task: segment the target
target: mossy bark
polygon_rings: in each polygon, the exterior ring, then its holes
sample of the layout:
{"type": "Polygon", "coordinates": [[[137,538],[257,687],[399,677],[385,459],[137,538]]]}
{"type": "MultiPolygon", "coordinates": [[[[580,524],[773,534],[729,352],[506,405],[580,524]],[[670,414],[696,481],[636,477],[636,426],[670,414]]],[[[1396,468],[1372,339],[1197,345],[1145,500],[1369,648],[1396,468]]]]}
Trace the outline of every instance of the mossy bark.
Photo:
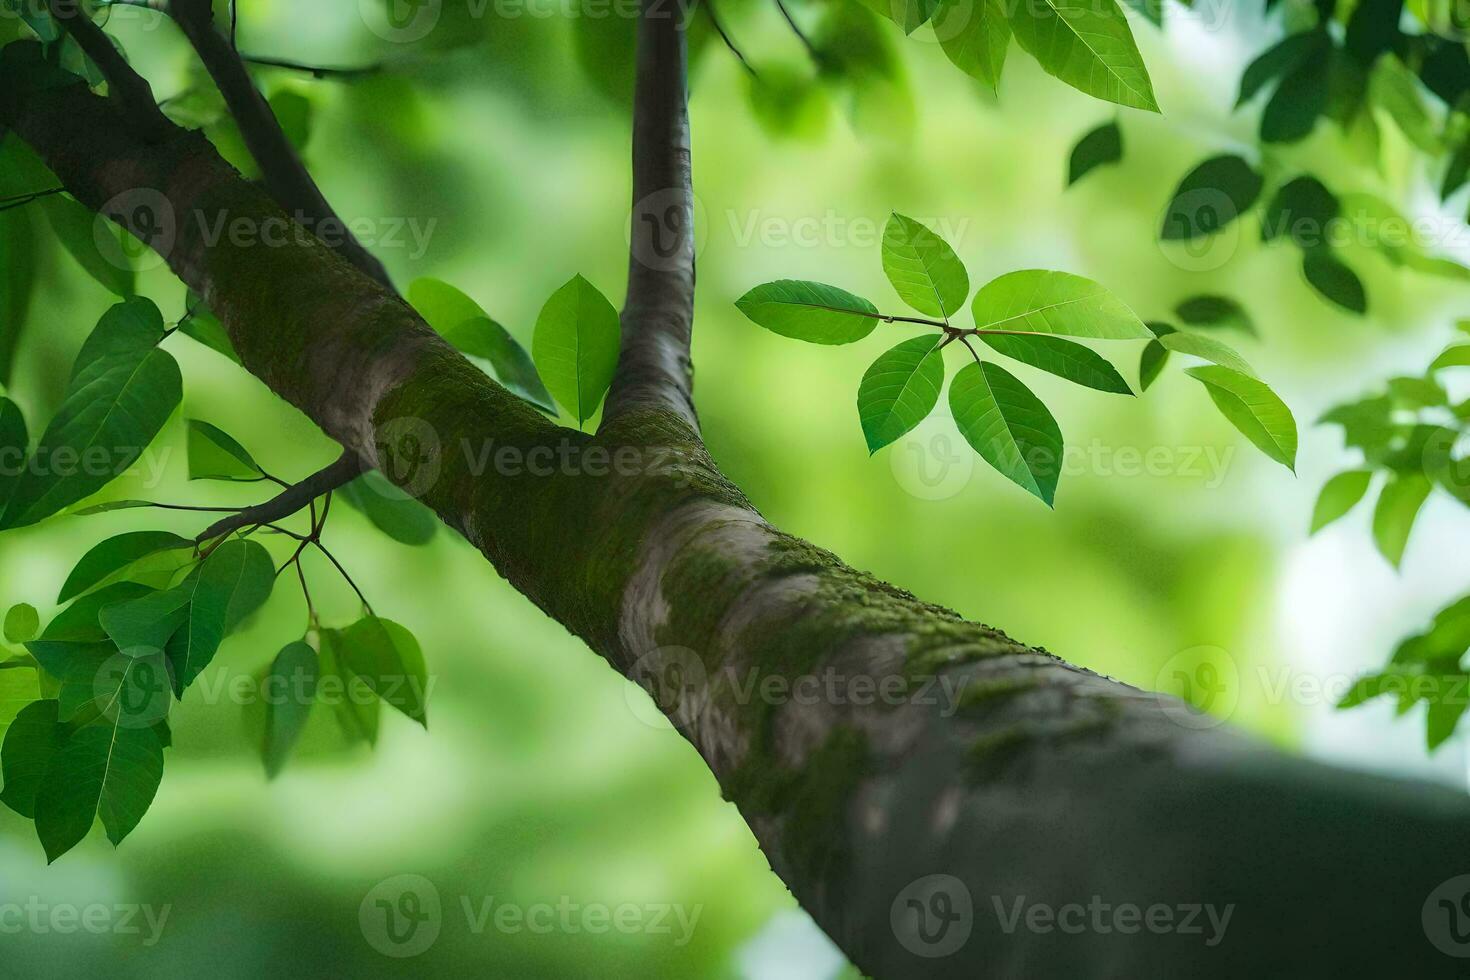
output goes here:
{"type": "Polygon", "coordinates": [[[139,201],[166,202],[172,234],[152,240],[180,277],[207,297],[250,370],[339,441],[423,500],[481,551],[509,581],[622,673],[645,685],[700,753],[802,905],[864,971],[882,977],[1338,976],[1350,970],[1383,975],[1451,975],[1453,965],[1428,943],[1419,912],[1432,887],[1458,873],[1469,806],[1462,794],[1338,771],[1292,759],[1226,732],[1179,723],[1182,707],[1093,674],[848,567],[831,554],[773,528],[714,465],[683,411],[632,398],[593,436],[556,427],[466,362],[395,295],[299,229],[278,244],[241,244],[205,233],[222,219],[256,225],[285,218],[264,192],[243,181],[198,134],[141,137],[108,102],[77,86],[34,90],[12,69],[0,72],[0,121],[29,141],[79,200],[129,226],[139,201]],[[1231,906],[1234,914],[1218,943],[1186,930],[1043,929],[1007,918],[1014,902],[1057,908],[1096,897],[1107,905],[1231,906]],[[930,907],[911,890],[938,874],[951,911],[963,897],[965,941],[940,956],[919,918],[930,907]]]}

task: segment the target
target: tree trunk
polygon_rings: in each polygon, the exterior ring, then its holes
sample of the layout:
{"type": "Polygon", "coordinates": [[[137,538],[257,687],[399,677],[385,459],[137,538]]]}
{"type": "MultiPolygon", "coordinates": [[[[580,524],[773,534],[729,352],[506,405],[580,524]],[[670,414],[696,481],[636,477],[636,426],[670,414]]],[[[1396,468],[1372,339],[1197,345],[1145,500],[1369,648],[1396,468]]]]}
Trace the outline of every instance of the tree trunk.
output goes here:
{"type": "Polygon", "coordinates": [[[142,134],[114,104],[78,86],[29,89],[24,67],[12,56],[0,73],[0,120],[34,147],[75,197],[150,242],[217,313],[249,370],[345,446],[424,502],[475,545],[514,586],[654,696],[705,760],[800,903],[864,972],[874,976],[1038,977],[1452,975],[1456,964],[1430,941],[1451,936],[1430,891],[1465,868],[1466,797],[1441,788],[1347,772],[1288,757],[1226,730],[1200,727],[1182,704],[1113,682],[888,585],[769,525],[706,455],[684,403],[646,395],[649,374],[679,374],[681,364],[649,354],[595,436],[556,427],[466,362],[392,292],[292,224],[264,191],[243,181],[198,133],[142,134]],[[291,230],[282,241],[231,240],[230,228],[291,230]]]}

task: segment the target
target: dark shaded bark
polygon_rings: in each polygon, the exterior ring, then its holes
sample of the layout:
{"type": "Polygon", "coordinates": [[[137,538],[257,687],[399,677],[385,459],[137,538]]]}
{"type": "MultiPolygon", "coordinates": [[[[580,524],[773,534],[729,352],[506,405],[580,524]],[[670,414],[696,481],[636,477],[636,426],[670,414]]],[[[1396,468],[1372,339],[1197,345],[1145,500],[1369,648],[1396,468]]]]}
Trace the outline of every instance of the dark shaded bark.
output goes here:
{"type": "Polygon", "coordinates": [[[200,542],[208,541],[237,529],[273,523],[290,516],[305,508],[318,498],[348,483],[364,472],[364,464],[355,453],[345,452],[337,460],[301,481],[286,487],[275,497],[221,519],[201,532],[195,539],[200,542]]]}
{"type": "Polygon", "coordinates": [[[634,410],[665,409],[698,427],[692,395],[692,364],[690,358],[695,278],[695,221],[691,177],[690,132],[686,104],[687,55],[684,34],[689,14],[684,0],[642,0],[645,13],[638,25],[636,86],[634,96],[632,148],[633,195],[628,286],[622,317],[622,346],[617,372],[608,395],[605,416],[611,420],[634,410]]]}
{"type": "Polygon", "coordinates": [[[211,0],[169,0],[168,8],[220,92],[273,198],[288,212],[303,219],[311,227],[330,226],[344,256],[360,270],[388,287],[392,285],[385,267],[354,236],[328,201],[292,146],[262,93],[257,89],[241,56],[214,26],[211,0]]]}
{"type": "MultiPolygon", "coordinates": [[[[270,196],[241,180],[200,135],[176,131],[163,140],[140,135],[114,106],[77,86],[29,93],[15,71],[0,71],[0,120],[32,145],[78,199],[94,209],[144,188],[167,200],[175,233],[156,243],[176,273],[208,299],[250,372],[462,532],[514,586],[654,696],[700,753],[794,895],[862,970],[877,977],[1455,976],[1457,964],[1431,945],[1420,916],[1432,888],[1461,872],[1469,800],[1445,789],[1347,772],[1288,757],[1224,729],[1204,728],[1179,704],[1100,677],[847,567],[832,555],[772,527],[719,472],[693,430],[678,346],[687,347],[686,272],[636,268],[626,317],[626,355],[649,368],[625,376],[603,427],[592,437],[556,427],[467,363],[394,294],[305,233],[274,247],[212,240],[205,230],[224,217],[260,224],[285,218],[270,196]],[[1221,942],[1202,932],[1027,927],[1025,906],[1091,904],[1231,907],[1221,942]],[[801,699],[791,690],[833,675],[846,680],[840,695],[801,699]],[[944,875],[937,893],[921,889],[929,875],[944,875]],[[1023,920],[1005,927],[1019,898],[1023,920]]],[[[113,206],[120,224],[136,216],[113,206]]]]}

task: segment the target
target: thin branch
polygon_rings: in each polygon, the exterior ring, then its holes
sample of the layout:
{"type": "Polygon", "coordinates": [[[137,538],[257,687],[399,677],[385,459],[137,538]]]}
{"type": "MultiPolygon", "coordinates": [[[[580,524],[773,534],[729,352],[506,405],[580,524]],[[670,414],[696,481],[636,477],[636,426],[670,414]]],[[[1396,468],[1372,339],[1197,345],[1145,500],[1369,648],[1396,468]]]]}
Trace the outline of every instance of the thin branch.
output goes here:
{"type": "Polygon", "coordinates": [[[392,285],[384,266],[366,250],[337,215],[291,145],[268,102],[253,83],[246,66],[230,40],[215,29],[209,0],[170,0],[169,13],[178,24],[218,88],[264,178],[268,190],[284,210],[316,227],[331,225],[342,255],[364,272],[391,289],[392,285]]]}
{"type": "Polygon", "coordinates": [[[8,198],[0,199],[0,212],[20,208],[50,196],[65,192],[65,188],[58,187],[8,198]]]}
{"type": "Polygon", "coordinates": [[[247,54],[240,54],[241,59],[248,64],[253,65],[305,73],[317,79],[336,78],[351,79],[379,74],[387,70],[387,65],[383,62],[376,62],[361,66],[353,67],[324,66],[304,63],[294,60],[247,54]]]}
{"type": "Polygon", "coordinates": [[[925,318],[893,315],[878,315],[877,318],[885,322],[892,323],[900,322],[905,323],[912,323],[950,329],[948,323],[925,318]]]}
{"type": "Polygon", "coordinates": [[[242,509],[205,529],[196,539],[201,543],[250,525],[265,525],[274,527],[274,522],[291,515],[306,507],[318,498],[354,479],[363,472],[363,466],[355,453],[345,452],[335,462],[298,483],[287,487],[275,497],[260,504],[242,509]]]}
{"type": "Polygon", "coordinates": [[[100,27],[95,24],[80,0],[48,0],[50,14],[76,42],[83,52],[98,68],[107,82],[110,95],[123,105],[133,121],[149,134],[159,135],[172,131],[172,126],[159,108],[148,81],[134,70],[100,27]]]}
{"type": "Polygon", "coordinates": [[[702,0],[702,6],[709,18],[712,25],[728,49],[733,53],[747,73],[753,78],[759,79],[758,74],[724,28],[715,8],[714,0],[702,0]]]}
{"type": "Polygon", "coordinates": [[[825,63],[825,56],[814,44],[809,37],[796,22],[783,0],[775,0],[777,6],[788,25],[806,49],[813,60],[819,67],[825,63]]]}
{"type": "Polygon", "coordinates": [[[622,316],[622,348],[604,414],[605,422],[640,408],[674,412],[696,429],[698,424],[692,397],[692,367],[690,358],[695,280],[695,239],[689,120],[687,110],[687,0],[642,0],[637,36],[637,62],[633,114],[632,162],[633,182],[628,290],[622,316]]]}

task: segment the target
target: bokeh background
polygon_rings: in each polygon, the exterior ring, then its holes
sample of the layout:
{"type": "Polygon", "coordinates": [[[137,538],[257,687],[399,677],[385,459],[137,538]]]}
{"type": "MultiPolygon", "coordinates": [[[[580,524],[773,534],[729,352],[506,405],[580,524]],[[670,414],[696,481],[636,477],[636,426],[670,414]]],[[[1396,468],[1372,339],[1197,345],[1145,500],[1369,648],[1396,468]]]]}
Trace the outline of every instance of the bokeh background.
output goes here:
{"type": "MultiPolygon", "coordinates": [[[[924,28],[911,38],[880,24],[903,85],[866,90],[811,85],[811,64],[771,3],[719,0],[721,18],[767,82],[757,87],[727,50],[706,38],[693,66],[692,112],[701,240],[696,358],[700,409],[713,453],[769,519],[910,590],[1134,685],[1179,691],[1177,664],[1208,659],[1234,680],[1215,712],[1283,746],[1342,762],[1464,784],[1465,738],[1428,757],[1418,715],[1396,721],[1388,704],[1336,713],[1332,693],[1462,591],[1470,570],[1465,509],[1432,497],[1397,574],[1372,549],[1365,509],[1309,540],[1309,509],[1324,478],[1353,461],[1337,430],[1312,424],[1325,407],[1425,366],[1470,308],[1470,289],[1397,270],[1367,249],[1346,255],[1370,290],[1368,316],[1343,314],[1309,292],[1290,246],[1262,246],[1254,219],[1240,222],[1203,256],[1155,242],[1163,206],[1179,177],[1207,154],[1254,151],[1254,113],[1232,111],[1240,68],[1280,33],[1255,2],[1167,9],[1167,32],[1134,18],[1164,113],[1121,112],[1126,158],[1064,191],[1070,146],[1116,111],[1047,77],[1013,45],[999,100],[952,68],[924,28]],[[1232,339],[1294,409],[1303,434],[1296,476],[1251,449],[1176,366],[1140,399],[1088,392],[1027,371],[1080,455],[1050,511],[967,452],[942,416],[870,459],[853,408],[857,382],[897,327],[845,349],[806,346],[757,329],[732,304],[750,286],[784,276],[829,281],[900,311],[879,264],[880,229],[893,209],[925,220],[949,236],[977,284],[1013,268],[1054,267],[1099,279],[1147,319],[1166,318],[1176,301],[1205,291],[1236,297],[1251,311],[1261,336],[1232,339]],[[1168,462],[1144,472],[1124,460],[1158,446],[1168,462]]],[[[174,715],[175,746],[156,806],[116,853],[100,834],[49,869],[27,822],[0,812],[0,903],[86,906],[143,903],[168,913],[159,937],[36,929],[0,935],[0,973],[43,977],[97,970],[118,977],[309,975],[832,977],[851,969],[795,905],[694,751],[653,712],[647,698],[505,584],[469,546],[446,531],[417,550],[392,543],[350,508],[335,509],[327,537],[382,614],[410,626],[424,645],[433,680],[428,730],[387,714],[377,751],[347,744],[322,711],[284,774],[268,783],[235,705],[187,699],[174,715]],[[376,886],[400,875],[419,875],[436,889],[443,913],[437,941],[412,960],[383,956],[361,926],[376,886]],[[475,924],[484,905],[678,908],[692,929],[508,931],[475,924]]],[[[307,159],[340,213],[368,219],[397,283],[433,275],[460,286],[526,343],[542,301],[577,271],[617,301],[625,283],[629,184],[624,62],[587,43],[586,6],[446,2],[431,32],[410,44],[383,39],[377,2],[241,2],[240,49],[330,66],[387,62],[389,70],[345,81],[263,69],[262,87],[308,109],[307,159]]],[[[166,342],[186,371],[185,415],[221,424],[275,472],[300,477],[334,456],[312,424],[223,357],[178,334],[166,342]]],[[[11,391],[36,429],[56,406],[74,352],[111,299],[56,246],[43,247],[40,295],[24,331],[11,391]]],[[[29,601],[48,614],[71,563],[95,541],[138,525],[137,511],[67,519],[0,536],[0,605],[29,601]]],[[[1415,215],[1438,207],[1408,153],[1375,171],[1326,127],[1272,166],[1317,166],[1339,186],[1372,189],[1415,215]]],[[[198,73],[172,26],[144,10],[115,9],[110,27],[161,97],[187,94],[198,73]]],[[[176,418],[148,460],[105,494],[197,503],[250,501],[253,490],[185,482],[182,421],[176,418]]],[[[258,672],[305,623],[299,592],[285,586],[214,664],[219,677],[258,672]]],[[[352,619],[357,605],[324,563],[307,564],[327,621],[352,619]]],[[[140,289],[177,319],[185,290],[165,269],[140,261],[140,289]]],[[[1137,344],[1106,349],[1136,379],[1137,344]]],[[[162,515],[155,525],[192,534],[201,522],[162,515]]],[[[821,12],[793,2],[793,14],[810,26],[821,12]]]]}

